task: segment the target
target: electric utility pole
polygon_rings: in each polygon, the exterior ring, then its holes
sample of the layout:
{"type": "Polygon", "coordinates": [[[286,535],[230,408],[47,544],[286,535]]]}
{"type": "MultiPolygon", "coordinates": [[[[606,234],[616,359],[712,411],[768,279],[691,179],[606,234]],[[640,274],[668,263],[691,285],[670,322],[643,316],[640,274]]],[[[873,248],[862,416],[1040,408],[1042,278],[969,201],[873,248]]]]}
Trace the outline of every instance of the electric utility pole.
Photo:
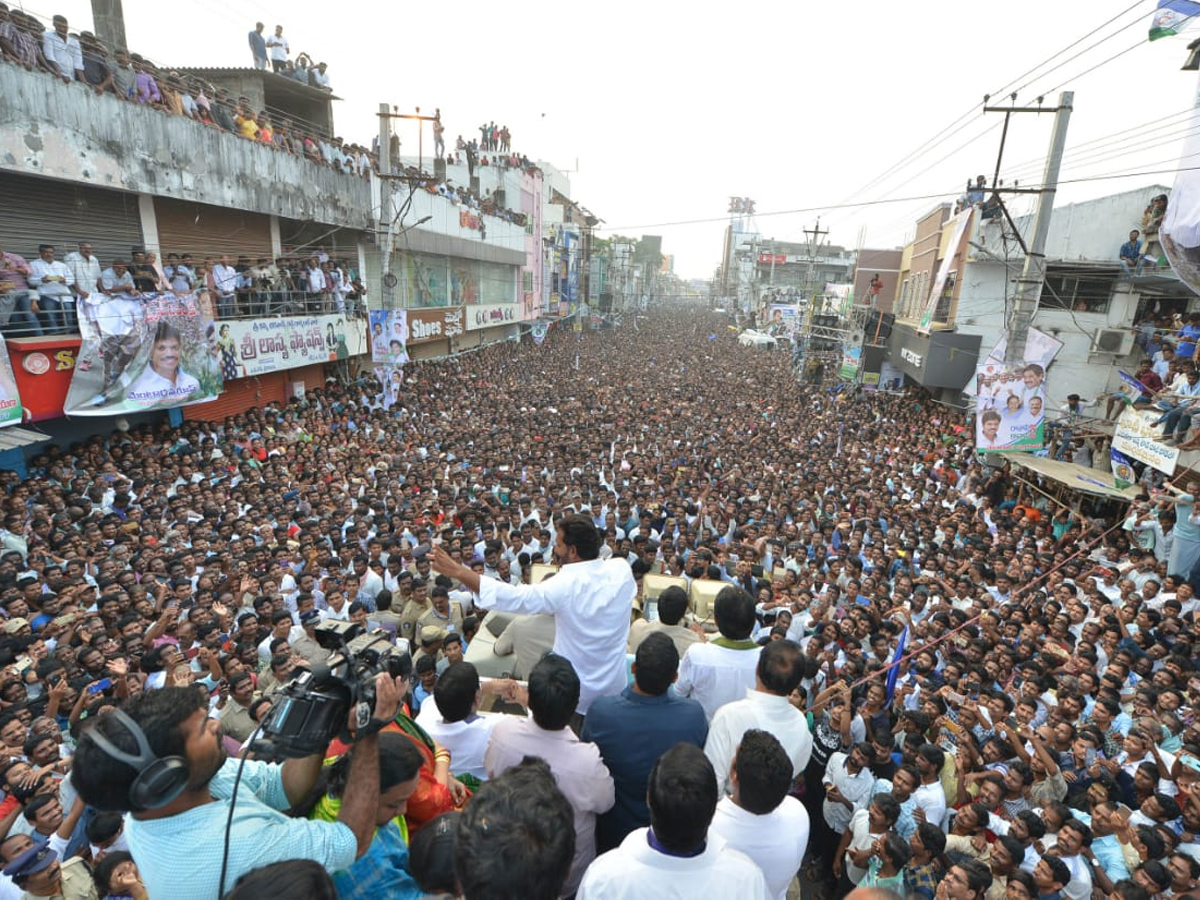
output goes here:
{"type": "Polygon", "coordinates": [[[813,229],[805,229],[804,233],[809,240],[809,256],[805,287],[809,294],[810,305],[815,297],[814,278],[818,247],[821,238],[829,234],[829,230],[821,230],[819,217],[813,229]]]}
{"type": "MultiPolygon", "coordinates": [[[[1045,279],[1045,248],[1073,102],[1073,91],[1060,92],[1057,108],[1042,108],[1040,96],[1036,107],[984,107],[984,112],[1002,112],[1006,114],[1004,130],[1006,136],[1010,114],[1028,112],[1036,113],[1055,112],[1055,119],[1041,187],[1032,189],[1001,188],[994,177],[992,190],[997,197],[1001,193],[1038,193],[1038,199],[1033,222],[1032,236],[1028,246],[1023,246],[1025,258],[1012,309],[1007,322],[1008,330],[1005,358],[1006,363],[1014,364],[1023,362],[1028,335],[1045,279]]],[[[1001,207],[1019,242],[1024,243],[1001,200],[1001,207]]],[[[1003,154],[1004,140],[1003,136],[999,153],[1003,154]]],[[[998,157],[996,171],[998,176],[1000,161],[998,157]]]]}

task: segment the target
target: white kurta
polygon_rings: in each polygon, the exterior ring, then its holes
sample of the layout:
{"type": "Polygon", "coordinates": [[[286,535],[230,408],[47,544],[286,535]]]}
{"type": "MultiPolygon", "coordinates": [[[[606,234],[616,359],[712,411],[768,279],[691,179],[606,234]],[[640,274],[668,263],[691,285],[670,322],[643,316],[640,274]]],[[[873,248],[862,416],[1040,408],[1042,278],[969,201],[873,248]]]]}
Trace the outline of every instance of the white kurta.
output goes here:
{"type": "Polygon", "coordinates": [[[770,896],[778,900],[784,900],[788,887],[798,871],[807,849],[810,833],[810,820],[806,808],[795,798],[789,796],[772,812],[761,815],[751,813],[733,803],[731,798],[723,798],[718,805],[708,834],[722,837],[730,847],[743,853],[760,867],[766,879],[770,896]]]}
{"type": "Polygon", "coordinates": [[[805,715],[791,705],[788,698],[753,689],[747,691],[744,699],[722,706],[713,717],[704,750],[713,765],[722,794],[730,790],[730,767],[743,736],[749,729],[760,729],[769,732],[779,740],[793,765],[793,779],[803,773],[811,757],[813,741],[805,715]]]}
{"type": "Polygon", "coordinates": [[[737,898],[741,900],[766,900],[771,896],[761,870],[745,855],[727,846],[723,838],[710,832],[704,852],[694,857],[675,857],[658,852],[648,844],[646,827],[630,833],[619,847],[598,857],[587,870],[576,896],[578,900],[694,900],[698,898],[737,898]]]}
{"type": "Polygon", "coordinates": [[[512,585],[493,579],[482,579],[478,605],[482,608],[530,614],[546,613],[554,615],[556,626],[554,652],[570,660],[580,678],[581,688],[578,711],[585,715],[595,697],[619,694],[627,685],[626,654],[630,617],[636,586],[629,565],[623,560],[591,560],[564,565],[554,577],[535,585],[512,585]]]}

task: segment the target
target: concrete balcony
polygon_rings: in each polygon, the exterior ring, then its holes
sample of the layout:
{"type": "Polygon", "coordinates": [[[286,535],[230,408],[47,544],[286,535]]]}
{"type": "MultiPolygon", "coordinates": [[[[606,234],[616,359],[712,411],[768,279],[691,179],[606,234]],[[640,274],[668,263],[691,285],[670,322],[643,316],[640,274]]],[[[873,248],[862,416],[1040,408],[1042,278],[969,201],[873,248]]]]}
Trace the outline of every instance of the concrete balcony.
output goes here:
{"type": "Polygon", "coordinates": [[[103,95],[98,96],[83,83],[65,84],[45,74],[8,64],[2,65],[4,102],[0,104],[0,170],[70,181],[98,187],[171,198],[358,229],[372,227],[371,185],[367,179],[341,173],[182,117],[103,95]]]}

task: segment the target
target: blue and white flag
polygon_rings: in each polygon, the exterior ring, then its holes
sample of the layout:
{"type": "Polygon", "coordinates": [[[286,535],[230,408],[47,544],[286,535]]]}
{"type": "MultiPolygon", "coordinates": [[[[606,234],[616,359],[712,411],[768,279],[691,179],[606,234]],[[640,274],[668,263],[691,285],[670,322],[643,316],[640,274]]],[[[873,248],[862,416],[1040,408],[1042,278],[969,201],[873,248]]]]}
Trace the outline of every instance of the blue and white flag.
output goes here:
{"type": "Polygon", "coordinates": [[[907,626],[905,626],[901,633],[897,647],[892,657],[891,663],[891,667],[888,671],[886,684],[887,692],[887,697],[889,704],[892,700],[900,670],[899,662],[903,656],[906,644],[907,636],[907,626]]]}
{"type": "Polygon", "coordinates": [[[1156,11],[1153,15],[1149,32],[1149,40],[1153,41],[1163,38],[1176,36],[1190,30],[1200,27],[1200,3],[1189,0],[1159,0],[1156,11]]]}
{"type": "Polygon", "coordinates": [[[1111,449],[1111,467],[1115,485],[1118,490],[1123,490],[1132,486],[1135,479],[1135,475],[1131,460],[1116,449],[1111,449]]]}

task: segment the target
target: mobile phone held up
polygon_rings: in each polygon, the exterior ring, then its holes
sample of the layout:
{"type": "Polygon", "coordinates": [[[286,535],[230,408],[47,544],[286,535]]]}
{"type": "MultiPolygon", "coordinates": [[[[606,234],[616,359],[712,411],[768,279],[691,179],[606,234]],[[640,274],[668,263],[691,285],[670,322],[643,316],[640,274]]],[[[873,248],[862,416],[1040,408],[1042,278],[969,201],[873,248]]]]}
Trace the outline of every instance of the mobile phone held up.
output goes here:
{"type": "Polygon", "coordinates": [[[92,694],[97,694],[112,687],[113,683],[111,678],[105,678],[88,687],[88,692],[92,694]]]}

